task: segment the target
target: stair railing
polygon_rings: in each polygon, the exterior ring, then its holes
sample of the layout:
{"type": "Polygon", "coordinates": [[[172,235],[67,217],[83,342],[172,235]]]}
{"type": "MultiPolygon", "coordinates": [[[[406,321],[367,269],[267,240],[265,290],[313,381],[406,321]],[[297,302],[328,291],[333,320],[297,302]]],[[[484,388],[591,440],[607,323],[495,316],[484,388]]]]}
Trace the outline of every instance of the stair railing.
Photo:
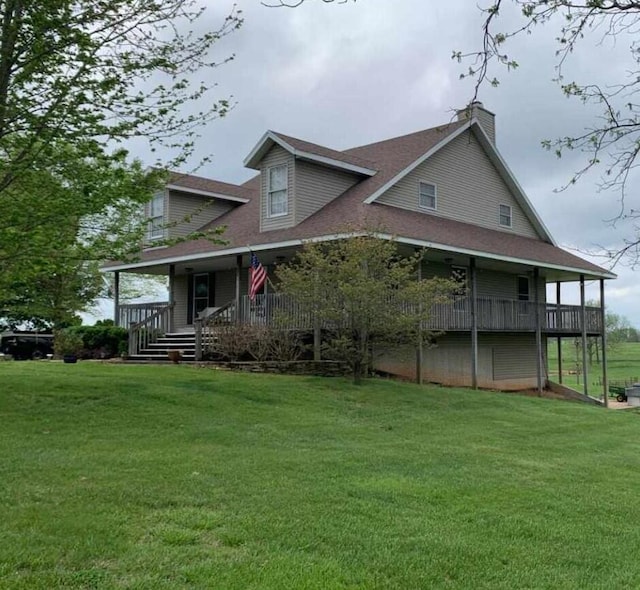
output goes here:
{"type": "Polygon", "coordinates": [[[210,314],[202,318],[196,318],[194,321],[195,343],[195,360],[198,361],[202,360],[204,351],[212,346],[215,336],[215,329],[217,326],[228,325],[234,322],[236,318],[236,309],[235,300],[232,301],[218,308],[210,314]]]}
{"type": "Polygon", "coordinates": [[[174,304],[172,303],[156,310],[153,314],[138,322],[131,322],[129,328],[129,356],[137,355],[142,350],[148,348],[149,345],[158,341],[158,338],[170,331],[171,310],[174,304]]]}

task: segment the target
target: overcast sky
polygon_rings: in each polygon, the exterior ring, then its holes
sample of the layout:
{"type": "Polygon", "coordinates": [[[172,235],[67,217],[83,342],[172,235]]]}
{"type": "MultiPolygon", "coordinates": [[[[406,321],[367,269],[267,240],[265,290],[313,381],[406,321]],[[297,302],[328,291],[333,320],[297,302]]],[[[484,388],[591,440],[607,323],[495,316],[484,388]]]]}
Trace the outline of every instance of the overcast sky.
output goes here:
{"type": "MultiPolygon", "coordinates": [[[[257,0],[237,0],[246,20],[242,28],[217,44],[218,59],[235,53],[235,60],[213,71],[219,97],[233,96],[236,106],[225,119],[212,122],[203,132],[199,154],[214,153],[214,160],[197,173],[228,182],[242,182],[252,175],[241,162],[268,128],[337,149],[342,149],[405,134],[449,121],[455,108],[463,107],[472,97],[472,83],[458,78],[466,67],[451,60],[453,50],[472,50],[481,47],[481,16],[474,1],[427,2],[423,0],[359,0],[342,4],[309,0],[297,9],[267,8],[257,0]]],[[[617,194],[597,192],[598,175],[590,175],[570,190],[555,193],[580,165],[579,153],[559,158],[541,148],[541,140],[579,133],[592,122],[594,110],[564,96],[552,79],[556,76],[553,25],[514,42],[510,49],[521,67],[510,73],[500,72],[501,85],[483,88],[479,98],[496,116],[498,148],[556,240],[563,246],[593,251],[598,245],[611,246],[634,233],[629,225],[607,223],[619,210],[617,194]]],[[[565,68],[565,78],[606,83],[622,80],[627,68],[627,40],[597,44],[588,39],[584,51],[574,55],[565,68]]],[[[640,272],[617,266],[618,280],[607,283],[607,307],[626,316],[639,327],[640,272]]],[[[210,8],[202,25],[214,29],[233,4],[224,0],[210,8]]],[[[627,203],[636,207],[636,185],[632,182],[627,203]]],[[[567,300],[577,301],[577,289],[566,288],[567,300]]],[[[597,289],[591,287],[587,296],[597,298],[597,289]]],[[[144,145],[139,147],[139,156],[146,157],[144,145]]],[[[505,14],[505,26],[515,18],[505,14]]]]}

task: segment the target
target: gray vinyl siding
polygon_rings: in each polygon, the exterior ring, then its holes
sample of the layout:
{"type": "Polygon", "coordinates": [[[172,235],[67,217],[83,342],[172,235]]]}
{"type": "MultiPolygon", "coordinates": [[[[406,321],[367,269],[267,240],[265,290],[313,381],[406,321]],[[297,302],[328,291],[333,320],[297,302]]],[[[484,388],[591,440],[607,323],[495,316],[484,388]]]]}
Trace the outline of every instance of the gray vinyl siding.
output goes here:
{"type": "Polygon", "coordinates": [[[491,141],[495,145],[496,141],[495,122],[495,115],[481,108],[475,108],[474,111],[474,116],[477,118],[480,125],[486,133],[491,141]]]}
{"type": "MultiPolygon", "coordinates": [[[[531,378],[537,376],[535,334],[480,334],[478,340],[478,378],[486,380],[512,380],[531,378]]],[[[450,333],[438,338],[436,347],[429,349],[425,352],[425,369],[438,372],[457,372],[471,376],[471,347],[470,334],[456,334],[450,333]]]]}
{"type": "Polygon", "coordinates": [[[499,342],[492,348],[493,356],[493,379],[497,381],[501,380],[532,377],[536,377],[537,373],[536,358],[537,358],[535,341],[525,341],[521,338],[514,337],[499,342]]]}
{"type": "Polygon", "coordinates": [[[497,230],[509,232],[533,238],[539,238],[533,226],[473,134],[466,132],[452,141],[389,189],[379,198],[377,202],[427,214],[440,216],[497,230]],[[437,211],[420,208],[418,191],[420,181],[437,185],[437,211]],[[505,228],[499,225],[499,204],[509,205],[512,209],[512,228],[505,228]]]}
{"type": "Polygon", "coordinates": [[[177,332],[183,329],[187,326],[187,310],[188,288],[188,280],[191,275],[177,275],[174,280],[174,296],[175,300],[174,315],[174,327],[177,332]]]}
{"type": "MultiPolygon", "coordinates": [[[[222,306],[234,300],[236,293],[236,269],[229,269],[231,270],[220,271],[216,273],[215,305],[218,307],[222,306]]],[[[248,289],[248,269],[242,268],[240,276],[240,290],[241,294],[246,294],[248,289]]]]}
{"type": "MultiPolygon", "coordinates": [[[[477,282],[477,289],[478,297],[490,297],[513,300],[518,298],[517,280],[519,275],[510,273],[480,268],[476,270],[477,282]]],[[[451,267],[445,264],[432,262],[423,263],[422,274],[423,278],[435,277],[448,278],[451,276],[451,267]]],[[[539,302],[546,302],[546,290],[545,283],[540,278],[539,291],[539,302]]],[[[530,301],[534,301],[533,284],[533,278],[530,276],[530,301]]],[[[470,272],[467,265],[468,278],[470,272]]]]}
{"type": "Polygon", "coordinates": [[[323,207],[328,203],[356,184],[360,180],[357,175],[298,160],[295,165],[295,209],[296,223],[299,223],[323,207]]]}
{"type": "Polygon", "coordinates": [[[261,163],[261,207],[260,230],[265,231],[287,228],[295,225],[295,217],[294,196],[295,192],[294,171],[295,165],[294,156],[279,146],[274,146],[265,156],[261,163]],[[287,164],[288,174],[288,185],[287,189],[288,205],[288,214],[272,218],[268,217],[267,203],[268,197],[268,169],[273,166],[283,165],[287,164]]]}
{"type": "Polygon", "coordinates": [[[169,194],[168,205],[165,199],[165,213],[168,213],[168,223],[177,225],[168,227],[169,238],[183,237],[199,229],[206,224],[219,217],[233,208],[234,204],[218,199],[172,191],[169,194]]]}

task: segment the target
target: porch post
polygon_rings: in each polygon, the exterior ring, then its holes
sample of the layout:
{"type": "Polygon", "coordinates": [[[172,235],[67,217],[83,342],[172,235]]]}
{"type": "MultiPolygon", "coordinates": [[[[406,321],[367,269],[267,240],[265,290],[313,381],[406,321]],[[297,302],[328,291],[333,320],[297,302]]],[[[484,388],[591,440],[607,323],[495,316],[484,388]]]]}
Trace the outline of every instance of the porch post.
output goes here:
{"type": "Polygon", "coordinates": [[[120,272],[115,270],[114,275],[114,322],[115,326],[119,326],[120,324],[120,272]]]}
{"type": "MultiPolygon", "coordinates": [[[[561,296],[561,283],[559,280],[556,284],[556,302],[557,306],[556,329],[561,330],[562,328],[561,296]]],[[[562,384],[563,382],[562,363],[562,337],[559,332],[557,339],[558,368],[559,376],[559,383],[562,384]]]]}
{"type": "Polygon", "coordinates": [[[582,364],[583,368],[582,372],[583,378],[583,386],[584,394],[588,396],[588,378],[587,355],[587,343],[586,320],[585,293],[585,282],[584,275],[580,274],[580,287],[581,323],[582,347],[582,364]]]}
{"type": "Polygon", "coordinates": [[[542,396],[543,386],[543,361],[542,340],[541,317],[539,290],[539,267],[534,267],[533,280],[535,311],[536,344],[537,357],[536,362],[537,384],[538,394],[542,396]]]}
{"type": "Polygon", "coordinates": [[[602,334],[602,369],[603,391],[603,396],[604,406],[608,408],[608,387],[607,364],[607,354],[606,347],[607,343],[606,326],[605,298],[604,287],[604,279],[600,279],[600,295],[602,334]]]}
{"type": "Polygon", "coordinates": [[[471,359],[472,381],[472,388],[477,390],[478,386],[478,337],[477,314],[477,290],[476,267],[476,261],[474,257],[470,257],[470,275],[471,297],[471,341],[472,355],[471,359]]]}
{"type": "Polygon", "coordinates": [[[169,284],[168,288],[169,292],[169,296],[168,299],[170,307],[169,312],[169,332],[173,333],[175,328],[174,316],[175,294],[175,265],[170,263],[169,268],[169,284]]]}
{"type": "MultiPolygon", "coordinates": [[[[321,360],[322,356],[321,348],[322,344],[322,327],[320,318],[317,309],[314,309],[313,314],[313,360],[317,362],[321,360]]],[[[318,274],[317,271],[314,275],[314,297],[318,299],[318,292],[319,284],[318,274]]]]}
{"type": "Polygon", "coordinates": [[[195,342],[194,361],[201,361],[203,356],[202,341],[202,318],[194,318],[193,325],[194,323],[195,342]]]}
{"type": "Polygon", "coordinates": [[[236,272],[235,295],[235,321],[238,322],[240,315],[240,284],[241,280],[242,260],[243,259],[242,255],[236,255],[236,272]]]}

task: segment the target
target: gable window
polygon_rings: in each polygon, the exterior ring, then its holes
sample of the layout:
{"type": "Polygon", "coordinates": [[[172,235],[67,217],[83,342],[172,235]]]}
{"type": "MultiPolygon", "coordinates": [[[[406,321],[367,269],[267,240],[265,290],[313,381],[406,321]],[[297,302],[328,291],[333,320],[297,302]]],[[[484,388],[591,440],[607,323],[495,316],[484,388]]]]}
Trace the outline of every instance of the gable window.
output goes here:
{"type": "Polygon", "coordinates": [[[530,301],[530,286],[529,277],[525,276],[517,276],[517,293],[519,301],[530,301]]]}
{"type": "Polygon", "coordinates": [[[156,239],[164,237],[164,193],[160,193],[155,195],[149,203],[149,218],[147,235],[148,239],[156,239]]]}
{"type": "Polygon", "coordinates": [[[500,226],[512,228],[512,210],[511,206],[502,204],[499,207],[499,222],[500,226]]]}
{"type": "Polygon", "coordinates": [[[268,217],[274,217],[287,215],[288,211],[288,192],[287,188],[288,178],[287,164],[283,165],[275,166],[268,168],[268,180],[267,211],[268,217]]]}
{"type": "Polygon", "coordinates": [[[436,195],[436,187],[434,184],[423,182],[419,182],[419,206],[423,208],[435,210],[437,202],[436,195]]]}

